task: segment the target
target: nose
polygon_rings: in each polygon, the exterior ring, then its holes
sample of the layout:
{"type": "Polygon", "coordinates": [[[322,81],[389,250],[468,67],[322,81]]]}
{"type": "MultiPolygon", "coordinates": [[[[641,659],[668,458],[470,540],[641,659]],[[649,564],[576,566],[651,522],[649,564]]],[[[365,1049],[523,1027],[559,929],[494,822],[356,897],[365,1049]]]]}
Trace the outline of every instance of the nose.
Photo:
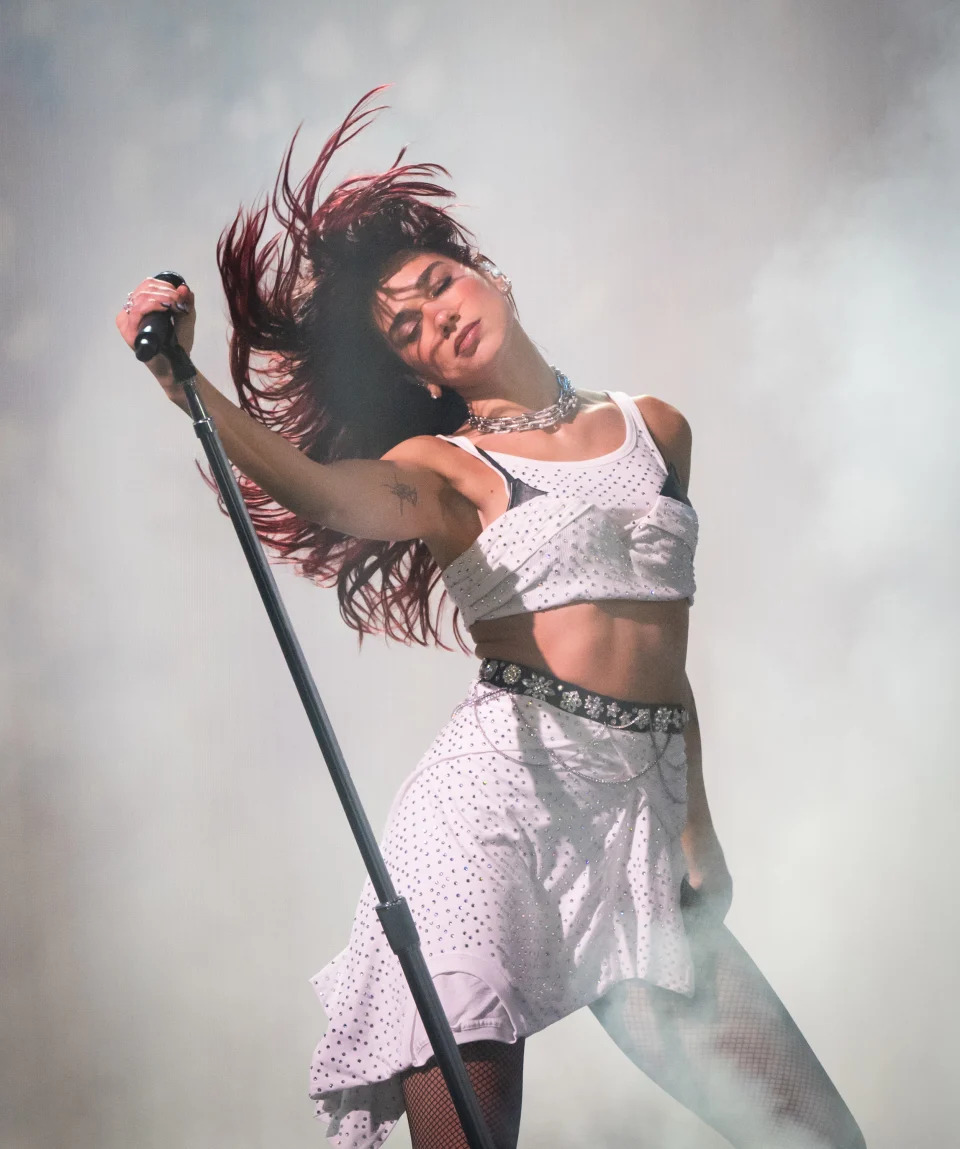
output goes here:
{"type": "Polygon", "coordinates": [[[449,338],[453,333],[460,318],[458,312],[451,308],[446,307],[436,311],[435,321],[444,338],[449,338]]]}

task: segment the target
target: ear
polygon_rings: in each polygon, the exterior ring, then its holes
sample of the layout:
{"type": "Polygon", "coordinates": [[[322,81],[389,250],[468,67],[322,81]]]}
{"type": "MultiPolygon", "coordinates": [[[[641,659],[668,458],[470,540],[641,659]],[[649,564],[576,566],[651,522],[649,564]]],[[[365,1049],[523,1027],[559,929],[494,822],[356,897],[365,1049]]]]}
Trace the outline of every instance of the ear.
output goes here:
{"type": "Polygon", "coordinates": [[[442,397],[442,389],[441,385],[435,382],[425,380],[424,378],[415,375],[410,377],[410,382],[414,383],[417,387],[422,389],[428,393],[432,399],[437,400],[442,397]]]}
{"type": "Polygon", "coordinates": [[[478,260],[477,266],[494,284],[503,294],[508,295],[512,288],[512,283],[509,277],[491,260],[485,256],[481,256],[478,260]]]}

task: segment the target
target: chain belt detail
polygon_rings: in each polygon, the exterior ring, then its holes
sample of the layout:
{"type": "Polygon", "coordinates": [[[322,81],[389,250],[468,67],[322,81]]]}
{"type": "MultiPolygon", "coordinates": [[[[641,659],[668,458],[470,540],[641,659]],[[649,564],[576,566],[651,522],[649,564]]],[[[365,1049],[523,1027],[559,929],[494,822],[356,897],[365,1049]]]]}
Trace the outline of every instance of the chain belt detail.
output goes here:
{"type": "Polygon", "coordinates": [[[480,681],[513,693],[530,697],[614,728],[643,732],[673,733],[682,731],[689,720],[689,713],[682,704],[642,703],[621,700],[588,691],[581,687],[557,678],[547,672],[512,662],[487,658],[482,660],[479,673],[480,681]]]}

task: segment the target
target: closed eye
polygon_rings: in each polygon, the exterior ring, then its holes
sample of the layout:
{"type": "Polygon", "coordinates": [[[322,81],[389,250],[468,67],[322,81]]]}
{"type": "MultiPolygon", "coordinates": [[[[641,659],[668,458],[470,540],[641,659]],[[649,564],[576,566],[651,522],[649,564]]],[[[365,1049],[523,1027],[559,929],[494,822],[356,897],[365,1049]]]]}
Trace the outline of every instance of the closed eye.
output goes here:
{"type": "Polygon", "coordinates": [[[402,328],[399,333],[401,345],[408,345],[414,342],[419,336],[421,325],[421,316],[417,312],[409,328],[402,328]]]}
{"type": "MultiPolygon", "coordinates": [[[[420,333],[422,316],[419,311],[403,311],[395,319],[393,325],[398,342],[405,347],[418,340],[420,333]]],[[[428,294],[431,299],[437,298],[447,290],[453,281],[453,276],[445,275],[428,288],[428,294]]]]}
{"type": "Polygon", "coordinates": [[[420,311],[404,310],[395,316],[391,325],[390,337],[393,342],[403,345],[410,343],[420,328],[420,311]]]}

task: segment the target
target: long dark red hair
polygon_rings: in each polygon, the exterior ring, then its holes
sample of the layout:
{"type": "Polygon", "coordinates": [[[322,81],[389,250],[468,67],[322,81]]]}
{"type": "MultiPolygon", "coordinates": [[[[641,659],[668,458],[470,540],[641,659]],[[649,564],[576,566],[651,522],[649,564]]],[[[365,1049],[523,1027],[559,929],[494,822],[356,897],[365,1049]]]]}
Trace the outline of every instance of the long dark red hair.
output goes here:
{"type": "MultiPolygon", "coordinates": [[[[311,170],[294,188],[290,173],[295,134],[286,152],[271,196],[249,211],[242,208],[218,240],[218,263],[232,321],[230,365],[240,404],[248,413],[290,440],[320,464],[346,458],[376,458],[404,439],[421,434],[451,433],[462,424],[467,410],[458,394],[445,389],[440,401],[431,398],[374,327],[372,301],[387,264],[400,252],[423,249],[472,265],[479,259],[468,232],[434,201],[450,199],[453,193],[435,180],[448,172],[436,164],[403,164],[404,151],[387,171],[345,179],[317,205],[319,185],[335,152],[359,133],[382,108],[370,106],[380,87],[358,102],[326,143],[311,170]],[[271,213],[280,230],[263,240],[271,213]]],[[[342,618],[361,636],[377,632],[402,641],[444,646],[440,632],[445,593],[436,593],[440,570],[420,540],[387,542],[356,539],[301,518],[279,505],[246,475],[238,480],[257,532],[277,558],[296,563],[298,572],[324,586],[336,586],[342,618]]],[[[454,611],[452,632],[462,644],[454,611]]]]}

